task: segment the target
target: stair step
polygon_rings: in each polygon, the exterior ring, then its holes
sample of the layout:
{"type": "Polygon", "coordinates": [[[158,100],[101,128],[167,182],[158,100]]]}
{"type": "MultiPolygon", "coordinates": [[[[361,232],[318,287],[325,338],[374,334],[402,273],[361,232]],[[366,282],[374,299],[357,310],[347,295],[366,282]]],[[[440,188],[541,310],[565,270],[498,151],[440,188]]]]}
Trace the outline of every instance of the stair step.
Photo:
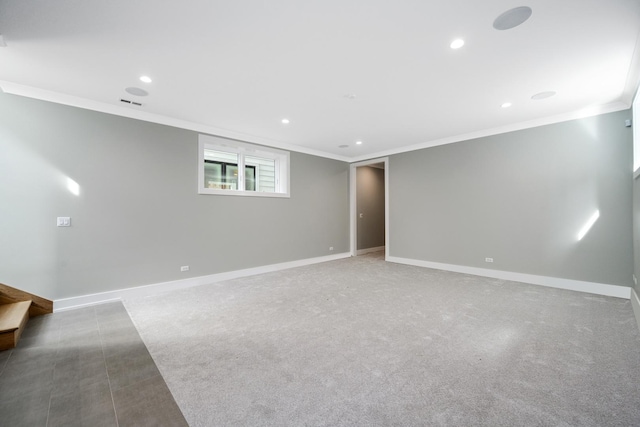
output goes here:
{"type": "Polygon", "coordinates": [[[23,329],[29,317],[29,309],[31,305],[32,301],[22,301],[14,303],[0,305],[0,351],[12,348],[16,346],[23,329]]]}
{"type": "Polygon", "coordinates": [[[11,287],[0,282],[0,305],[31,300],[32,302],[29,312],[30,317],[53,313],[53,303],[52,301],[16,288],[11,287]]]}

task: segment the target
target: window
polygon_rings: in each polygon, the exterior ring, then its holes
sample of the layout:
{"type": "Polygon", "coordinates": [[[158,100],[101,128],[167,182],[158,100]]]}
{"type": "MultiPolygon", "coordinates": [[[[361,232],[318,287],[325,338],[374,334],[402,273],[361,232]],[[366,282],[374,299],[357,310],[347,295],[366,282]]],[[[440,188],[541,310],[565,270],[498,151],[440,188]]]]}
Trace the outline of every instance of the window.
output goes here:
{"type": "Polygon", "coordinates": [[[277,197],[289,197],[289,156],[288,152],[207,135],[199,135],[198,192],[202,194],[233,195],[248,196],[277,197]]]}

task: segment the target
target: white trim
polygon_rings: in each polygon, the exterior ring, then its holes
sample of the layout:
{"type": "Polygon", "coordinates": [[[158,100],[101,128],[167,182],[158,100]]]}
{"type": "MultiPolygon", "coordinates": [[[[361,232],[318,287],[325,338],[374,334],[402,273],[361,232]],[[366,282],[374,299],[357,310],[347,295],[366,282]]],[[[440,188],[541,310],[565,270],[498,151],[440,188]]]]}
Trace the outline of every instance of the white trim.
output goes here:
{"type": "Polygon", "coordinates": [[[165,116],[140,110],[135,107],[116,105],[74,96],[39,88],[19,84],[0,79],[0,91],[10,94],[32,98],[135,119],[238,140],[346,162],[360,162],[376,157],[390,156],[396,154],[483,137],[578,119],[623,110],[630,108],[631,104],[623,101],[616,102],[563,114],[478,131],[425,142],[405,147],[400,147],[360,156],[349,157],[261,137],[165,116]]]}
{"type": "Polygon", "coordinates": [[[9,94],[21,96],[80,108],[145,121],[227,138],[308,154],[347,162],[352,160],[348,157],[329,153],[322,151],[252,135],[165,116],[148,112],[135,107],[116,105],[74,96],[39,88],[18,84],[0,79],[0,91],[9,94]]]}
{"type": "Polygon", "coordinates": [[[640,330],[640,299],[638,295],[635,291],[635,289],[631,289],[631,296],[630,298],[633,311],[636,321],[638,327],[640,330]]]}
{"type": "Polygon", "coordinates": [[[198,189],[198,194],[203,195],[215,195],[230,196],[253,197],[282,198],[290,198],[290,193],[280,193],[264,192],[250,191],[228,190],[216,190],[203,188],[199,186],[198,189]]]}
{"type": "Polygon", "coordinates": [[[637,97],[639,87],[640,69],[640,32],[638,32],[634,49],[629,67],[625,84],[621,98],[622,102],[627,102],[631,105],[633,105],[634,97],[637,97]]]}
{"type": "Polygon", "coordinates": [[[630,108],[630,103],[618,102],[614,102],[605,105],[592,107],[572,112],[498,127],[462,134],[402,147],[395,148],[357,157],[351,159],[352,163],[366,160],[373,157],[390,156],[396,154],[464,141],[516,131],[579,119],[589,117],[625,110],[630,108]]]}
{"type": "Polygon", "coordinates": [[[357,214],[356,210],[357,190],[356,168],[373,164],[384,163],[385,201],[385,256],[389,256],[389,157],[384,157],[350,164],[350,250],[352,257],[357,255],[357,214]]]}
{"type": "Polygon", "coordinates": [[[388,156],[385,160],[385,172],[384,176],[385,182],[385,260],[390,256],[390,218],[389,213],[390,209],[389,190],[390,171],[389,162],[388,156]]]}
{"type": "Polygon", "coordinates": [[[356,173],[356,166],[352,164],[350,167],[350,180],[349,184],[350,204],[349,214],[350,222],[349,220],[350,230],[350,252],[352,256],[356,256],[357,247],[357,243],[356,239],[357,235],[356,204],[357,196],[356,173]]]}
{"type": "Polygon", "coordinates": [[[378,246],[380,247],[375,247],[357,250],[356,253],[356,255],[363,255],[368,253],[377,252],[385,250],[385,246],[378,246]]]}
{"type": "Polygon", "coordinates": [[[338,254],[305,259],[257,267],[178,280],[111,291],[55,300],[53,303],[55,312],[121,300],[125,298],[144,297],[181,289],[244,277],[277,271],[336,260],[351,257],[350,253],[346,252],[338,254]]]}
{"type": "Polygon", "coordinates": [[[448,264],[397,257],[387,257],[386,261],[397,263],[455,272],[474,275],[501,279],[543,286],[570,290],[615,297],[627,299],[630,299],[631,291],[630,287],[606,284],[543,276],[512,272],[448,264]]]}

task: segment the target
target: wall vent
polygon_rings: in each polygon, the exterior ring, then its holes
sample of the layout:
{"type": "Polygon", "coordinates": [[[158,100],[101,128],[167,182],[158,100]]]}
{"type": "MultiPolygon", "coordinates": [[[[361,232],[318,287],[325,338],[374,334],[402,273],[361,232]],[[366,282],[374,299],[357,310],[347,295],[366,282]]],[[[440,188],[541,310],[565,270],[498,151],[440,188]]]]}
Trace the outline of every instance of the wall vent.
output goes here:
{"type": "Polygon", "coordinates": [[[142,104],[140,103],[129,100],[124,99],[120,99],[121,102],[137,106],[142,106],[142,104]]]}

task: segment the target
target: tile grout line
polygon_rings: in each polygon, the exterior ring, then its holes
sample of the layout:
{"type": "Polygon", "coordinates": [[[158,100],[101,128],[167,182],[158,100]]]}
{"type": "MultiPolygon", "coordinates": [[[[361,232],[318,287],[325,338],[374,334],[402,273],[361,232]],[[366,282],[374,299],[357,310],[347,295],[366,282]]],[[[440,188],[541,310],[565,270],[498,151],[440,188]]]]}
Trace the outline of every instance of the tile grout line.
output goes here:
{"type": "Polygon", "coordinates": [[[51,390],[49,394],[49,402],[47,410],[47,416],[45,424],[45,427],[47,427],[49,424],[50,415],[51,407],[51,403],[53,394],[53,390],[51,390]]]}
{"type": "MultiPolygon", "coordinates": [[[[96,310],[96,320],[98,328],[99,336],[100,336],[101,348],[107,376],[107,380],[108,384],[113,408],[115,417],[116,427],[119,427],[119,423],[118,418],[117,411],[114,398],[109,374],[109,370],[107,366],[106,357],[103,338],[100,323],[98,320],[98,315],[96,310]]],[[[96,309],[94,306],[94,312],[96,309]]]]}
{"type": "MultiPolygon", "coordinates": [[[[109,384],[109,393],[111,396],[111,404],[113,407],[113,413],[116,418],[116,427],[119,427],[120,425],[118,421],[118,412],[116,409],[116,403],[113,397],[113,390],[111,387],[111,379],[109,376],[109,369],[107,366],[107,357],[104,351],[104,342],[102,339],[102,328],[100,328],[100,323],[98,320],[98,313],[96,310],[96,321],[98,324],[98,335],[100,335],[100,346],[102,350],[102,358],[104,361],[104,368],[107,373],[107,384],[109,384]]],[[[95,311],[95,306],[94,309],[95,311]]]]}
{"type": "Polygon", "coordinates": [[[4,372],[5,371],[7,364],[8,366],[9,361],[13,355],[14,349],[10,349],[9,355],[3,365],[1,370],[0,371],[0,377],[4,372]]]}
{"type": "Polygon", "coordinates": [[[61,338],[62,334],[61,332],[61,328],[56,328],[58,336],[56,344],[56,358],[54,361],[52,372],[52,383],[51,388],[49,394],[49,402],[47,410],[47,416],[45,424],[45,427],[47,427],[49,423],[51,406],[53,395],[54,388],[55,372],[57,364],[59,351],[61,346],[61,338]]]}

